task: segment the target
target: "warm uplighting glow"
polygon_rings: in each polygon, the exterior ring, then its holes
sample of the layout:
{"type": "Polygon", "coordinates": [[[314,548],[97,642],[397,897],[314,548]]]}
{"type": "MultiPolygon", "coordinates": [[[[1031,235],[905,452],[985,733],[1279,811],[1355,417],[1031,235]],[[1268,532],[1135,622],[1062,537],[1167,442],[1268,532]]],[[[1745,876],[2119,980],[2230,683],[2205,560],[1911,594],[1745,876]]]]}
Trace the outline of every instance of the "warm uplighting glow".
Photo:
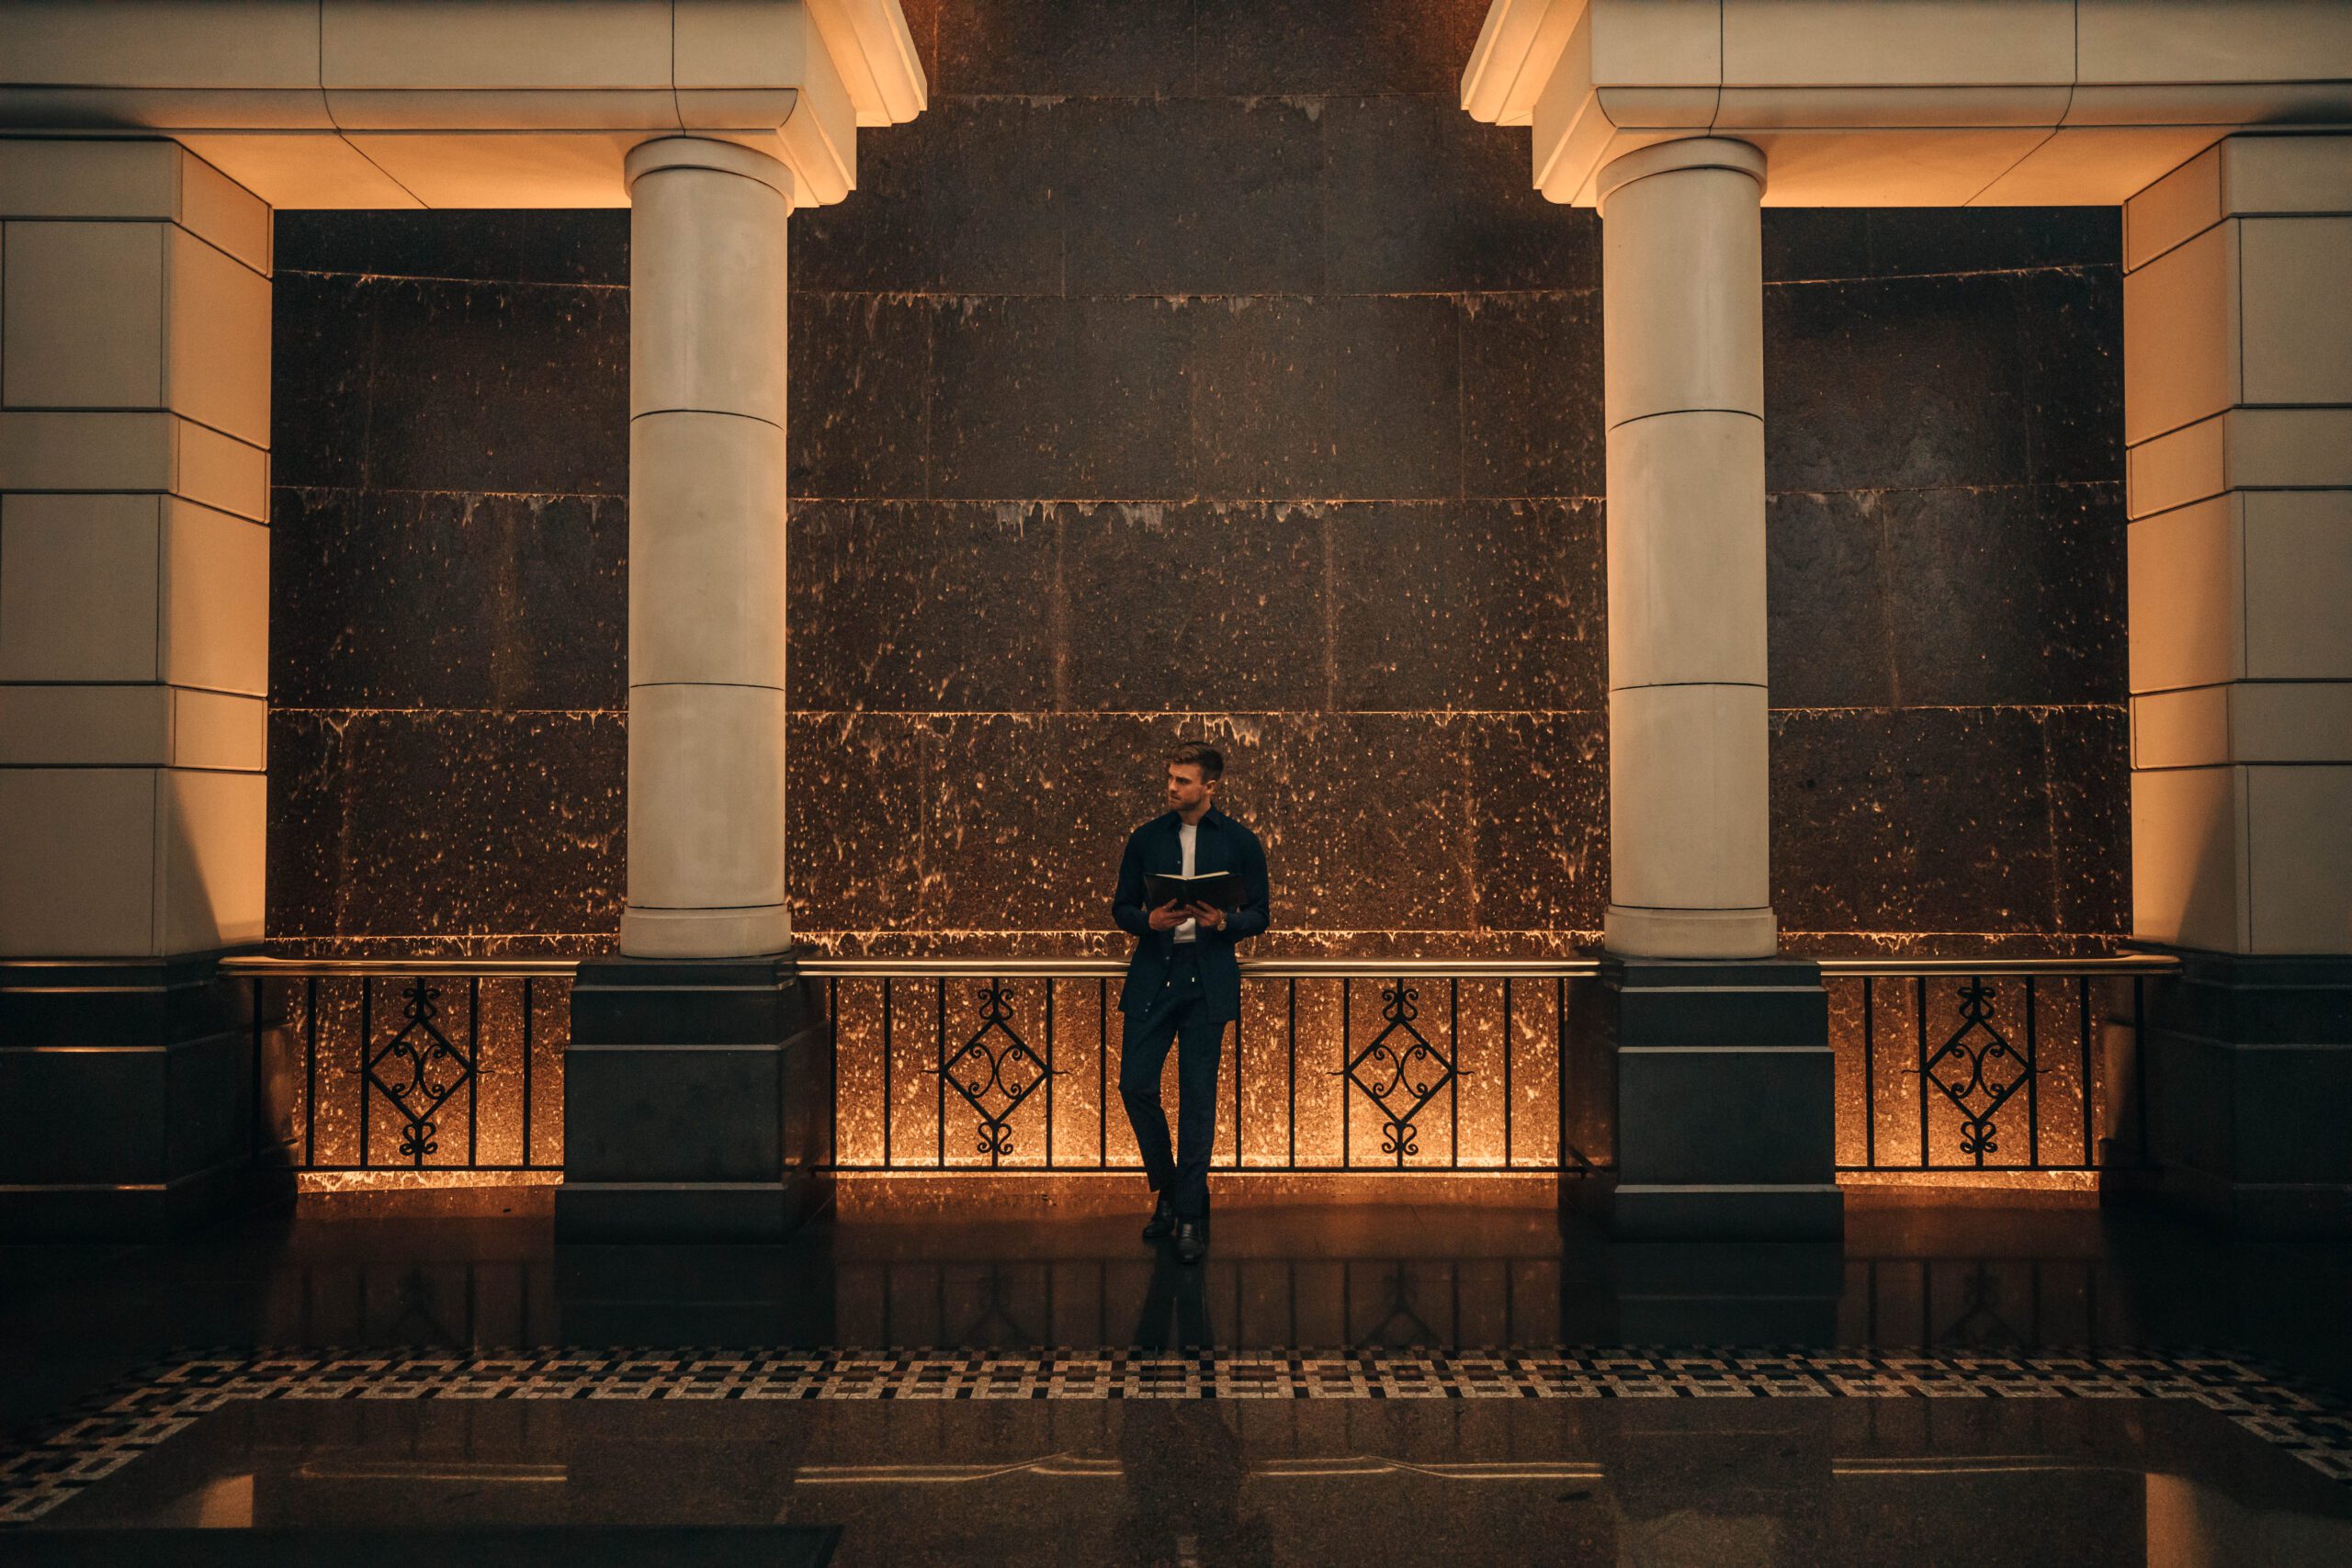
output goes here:
{"type": "MultiPolygon", "coordinates": [[[[1302,972],[1249,979],[1219,1083],[1217,1165],[1226,1191],[1259,1202],[1313,1203],[1366,1197],[1365,1180],[1385,1180],[1401,1200],[1522,1205],[1566,1165],[1609,1164],[1604,1060],[1577,1055],[1579,984],[1564,977],[1451,976],[1400,962],[1400,977],[1302,972]]],[[[813,1142],[842,1173],[836,1196],[844,1213],[906,1214],[1039,1202],[1061,1213],[1124,1213],[1140,1161],[1115,1091],[1121,1021],[1108,976],[1010,960],[1001,976],[974,964],[949,976],[839,973],[815,982],[814,998],[834,1010],[831,1061],[810,1059],[829,1083],[813,1142]]],[[[1970,1004],[1971,975],[1832,975],[1828,977],[1839,1165],[1856,1190],[1917,1187],[2073,1201],[2097,1191],[2098,1170],[2137,1149],[2123,980],[2039,979],[2028,1023],[2025,976],[1993,975],[1970,1004]]],[[[438,980],[434,1024],[480,1063],[472,1082],[435,1057],[424,1068],[386,1050],[412,1004],[408,982],[379,978],[364,1010],[356,976],[317,980],[316,1064],[300,1067],[310,1033],[296,994],[283,1082],[307,1191],[554,1184],[560,1179],[568,984],[554,974],[533,978],[526,1084],[521,978],[456,976],[438,980]],[[363,1077],[357,1042],[364,1023],[378,1053],[373,1078],[363,1077]],[[420,1135],[407,1109],[442,1090],[420,1135]]],[[[1172,1055],[1162,1092],[1174,1104],[1172,1055]]]]}

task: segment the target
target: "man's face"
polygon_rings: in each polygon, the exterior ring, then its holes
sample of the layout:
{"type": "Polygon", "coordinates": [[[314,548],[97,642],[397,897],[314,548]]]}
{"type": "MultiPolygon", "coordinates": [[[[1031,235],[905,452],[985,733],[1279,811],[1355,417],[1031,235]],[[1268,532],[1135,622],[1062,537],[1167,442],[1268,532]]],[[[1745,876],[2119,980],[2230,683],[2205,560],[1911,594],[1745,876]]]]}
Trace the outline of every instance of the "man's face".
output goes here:
{"type": "Polygon", "coordinates": [[[1183,814],[1198,808],[1213,799],[1216,786],[1216,781],[1204,781],[1202,769],[1196,764],[1170,764],[1167,774],[1166,794],[1170,808],[1183,814]]]}

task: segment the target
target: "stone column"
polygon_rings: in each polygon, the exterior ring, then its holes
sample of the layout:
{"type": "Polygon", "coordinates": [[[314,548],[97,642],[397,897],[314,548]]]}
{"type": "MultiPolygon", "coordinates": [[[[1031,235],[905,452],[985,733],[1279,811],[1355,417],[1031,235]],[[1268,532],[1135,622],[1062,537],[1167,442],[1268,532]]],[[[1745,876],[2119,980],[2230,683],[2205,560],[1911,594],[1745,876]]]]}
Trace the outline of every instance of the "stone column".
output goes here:
{"type": "Polygon", "coordinates": [[[1605,946],[1620,955],[1664,958],[1770,958],[1777,945],[1768,883],[1767,704],[1760,224],[1763,154],[1744,142],[1705,137],[1657,145],[1617,160],[1601,172],[1609,635],[1611,901],[1605,914],[1605,946]]]}
{"type": "Polygon", "coordinates": [[[2232,136],[2133,197],[2123,209],[2134,933],[2182,952],[2183,977],[2152,986],[2143,1054],[2152,1145],[2169,1196],[2247,1231],[2352,1234],[2352,136],[2232,136]]]}
{"type": "Polygon", "coordinates": [[[0,141],[0,1231],[16,1234],[148,1234],[201,1221],[252,1196],[260,1155],[249,989],[214,977],[217,954],[262,939],[266,799],[272,212],[257,197],[170,141],[0,141]]]}
{"type": "Polygon", "coordinates": [[[644,142],[626,161],[631,198],[630,699],[628,747],[628,889],[617,958],[583,963],[575,984],[566,1082],[566,1178],[557,1200],[558,1235],[571,1240],[773,1240],[791,1231],[814,1203],[821,1035],[791,961],[785,897],[786,248],[795,175],[782,162],[733,143],[680,135],[644,142]]]}
{"type": "Polygon", "coordinates": [[[1605,916],[1605,971],[1580,999],[1575,1043],[1589,1056],[1581,1076],[1606,1089],[1588,1156],[1605,1170],[1588,1193],[1619,1235],[1668,1238],[1827,1239],[1840,1234],[1826,1000],[1815,964],[1775,961],[1777,930],[1770,905],[1760,225],[1764,155],[1743,141],[1701,137],[1652,146],[1620,158],[1600,172],[1607,437],[1611,900],[1605,916]]]}
{"type": "Polygon", "coordinates": [[[784,864],[786,224],[793,202],[793,173],[778,161],[732,143],[674,136],[639,145],[626,163],[631,199],[630,569],[628,901],[619,935],[623,953],[649,957],[729,957],[781,953],[789,946],[784,864]]]}

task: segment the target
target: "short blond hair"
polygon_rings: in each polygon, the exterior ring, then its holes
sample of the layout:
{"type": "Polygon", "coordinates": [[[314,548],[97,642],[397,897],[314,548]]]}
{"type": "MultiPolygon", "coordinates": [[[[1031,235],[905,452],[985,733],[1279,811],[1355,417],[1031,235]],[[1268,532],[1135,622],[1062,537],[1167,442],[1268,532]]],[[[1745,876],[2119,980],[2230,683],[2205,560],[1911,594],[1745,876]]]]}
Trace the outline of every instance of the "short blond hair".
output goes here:
{"type": "Polygon", "coordinates": [[[1170,754],[1167,760],[1170,766],[1193,766],[1200,768],[1204,783],[1220,779],[1224,769],[1224,761],[1221,751],[1204,741],[1193,740],[1180,743],[1170,754]]]}

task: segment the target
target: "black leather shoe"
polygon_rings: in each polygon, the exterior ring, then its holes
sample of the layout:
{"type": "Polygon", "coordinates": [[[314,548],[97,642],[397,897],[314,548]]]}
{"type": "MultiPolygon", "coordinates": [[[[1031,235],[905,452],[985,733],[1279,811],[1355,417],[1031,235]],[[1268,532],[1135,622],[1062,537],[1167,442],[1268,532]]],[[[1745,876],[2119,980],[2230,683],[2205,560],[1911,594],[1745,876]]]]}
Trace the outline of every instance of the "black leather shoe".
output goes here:
{"type": "Polygon", "coordinates": [[[1159,1240],[1170,1235],[1176,1227],[1177,1222],[1171,1207],[1165,1198],[1156,1203],[1152,1214],[1142,1228],[1141,1238],[1148,1242],[1159,1240]]]}
{"type": "Polygon", "coordinates": [[[1175,1251],[1180,1261],[1185,1264],[1196,1264],[1204,1258],[1208,1248],[1208,1244],[1205,1226],[1201,1221],[1179,1220],[1175,1224],[1175,1251]]]}

